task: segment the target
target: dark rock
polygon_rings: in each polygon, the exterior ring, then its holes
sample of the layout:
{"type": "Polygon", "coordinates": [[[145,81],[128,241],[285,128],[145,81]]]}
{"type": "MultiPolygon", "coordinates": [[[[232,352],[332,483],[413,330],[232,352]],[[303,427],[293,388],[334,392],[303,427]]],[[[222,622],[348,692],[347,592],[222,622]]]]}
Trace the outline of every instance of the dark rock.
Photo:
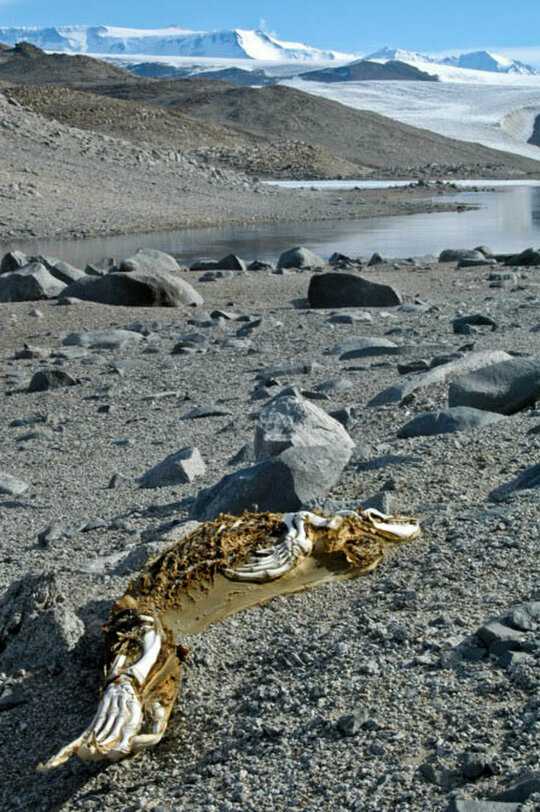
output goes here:
{"type": "Polygon", "coordinates": [[[354,411],[353,407],[344,407],[328,413],[330,414],[328,415],[338,422],[346,429],[351,428],[355,421],[354,411]]]}
{"type": "Polygon", "coordinates": [[[534,794],[540,793],[540,772],[534,772],[527,778],[495,796],[494,800],[507,803],[515,803],[520,804],[524,803],[534,794]]]}
{"type": "Polygon", "coordinates": [[[204,301],[200,294],[188,283],[171,273],[134,271],[129,273],[113,272],[101,277],[87,276],[67,286],[63,292],[62,298],[73,297],[86,301],[91,301],[109,305],[150,307],[151,306],[172,307],[202,305],[204,301]]]}
{"type": "Polygon", "coordinates": [[[427,360],[423,359],[419,359],[417,360],[398,364],[397,368],[400,375],[404,375],[412,373],[424,372],[430,369],[430,364],[427,360]]]}
{"type": "Polygon", "coordinates": [[[465,406],[508,415],[512,415],[534,404],[540,397],[540,360],[535,359],[515,358],[485,367],[459,378],[450,385],[449,394],[449,406],[465,406]]]}
{"type": "Polygon", "coordinates": [[[329,272],[313,276],[310,282],[308,293],[308,300],[311,308],[360,307],[393,307],[401,304],[402,300],[400,294],[390,286],[370,281],[354,274],[329,272]]]}
{"type": "Polygon", "coordinates": [[[519,254],[510,256],[511,257],[506,258],[505,263],[508,266],[518,266],[525,267],[540,266],[540,249],[528,248],[519,254]]]}
{"type": "Polygon", "coordinates": [[[322,267],[326,264],[323,259],[309,250],[302,246],[297,246],[282,253],[279,258],[277,265],[277,269],[294,268],[305,268],[322,267]]]}
{"type": "Polygon", "coordinates": [[[56,298],[66,289],[65,285],[49,273],[41,263],[31,263],[20,270],[0,275],[0,302],[33,301],[56,298]]]}
{"type": "Polygon", "coordinates": [[[303,362],[301,363],[288,363],[280,364],[270,367],[266,367],[257,372],[256,379],[266,382],[270,379],[283,377],[287,377],[310,374],[321,367],[316,362],[303,362]]]}
{"type": "Polygon", "coordinates": [[[490,327],[492,331],[496,331],[498,327],[497,323],[490,317],[479,313],[477,313],[456,318],[452,323],[454,334],[467,334],[464,328],[471,326],[486,326],[490,327]]]}
{"type": "Polygon", "coordinates": [[[193,517],[202,520],[212,520],[222,513],[239,514],[255,507],[261,511],[289,512],[297,510],[306,502],[324,496],[336,485],[349,458],[342,450],[329,446],[316,447],[291,447],[278,456],[269,458],[251,467],[245,468],[225,477],[214,486],[201,492],[197,497],[193,510],[193,517]]]}
{"type": "Polygon", "coordinates": [[[457,266],[458,269],[463,269],[481,267],[488,267],[492,266],[497,265],[497,261],[494,259],[489,259],[482,256],[482,259],[476,259],[464,258],[458,261],[457,266]]]}
{"type": "Polygon", "coordinates": [[[368,311],[360,311],[356,313],[346,313],[340,314],[340,313],[331,315],[327,321],[331,324],[344,324],[349,325],[360,322],[373,323],[373,316],[368,311]]]}
{"type": "Polygon", "coordinates": [[[217,266],[218,268],[223,270],[240,271],[247,271],[247,266],[244,260],[234,254],[230,254],[218,261],[217,266]]]}
{"type": "Polygon", "coordinates": [[[332,267],[345,267],[352,266],[356,264],[354,260],[347,256],[338,252],[334,252],[328,260],[328,264],[332,267]]]}
{"type": "Polygon", "coordinates": [[[489,498],[493,501],[502,501],[516,493],[523,491],[535,489],[540,487],[540,464],[536,464],[526,469],[522,472],[513,480],[491,491],[489,498]]]}
{"type": "Polygon", "coordinates": [[[448,808],[448,812],[519,812],[519,805],[511,803],[501,803],[493,801],[471,800],[453,798],[448,808]]]}
{"type": "Polygon", "coordinates": [[[247,268],[248,271],[271,271],[274,269],[272,264],[263,261],[255,260],[248,265],[247,268]]]}
{"type": "Polygon", "coordinates": [[[23,253],[19,251],[13,251],[5,254],[0,263],[0,274],[9,273],[16,271],[28,265],[29,261],[28,257],[23,253]]]}
{"type": "Polygon", "coordinates": [[[434,412],[425,412],[418,415],[400,429],[397,436],[401,438],[409,438],[423,436],[431,436],[483,428],[504,419],[503,415],[465,407],[456,407],[434,412]]]}
{"type": "Polygon", "coordinates": [[[380,264],[384,264],[384,260],[380,254],[376,252],[374,252],[367,264],[369,268],[380,264]]]}
{"type": "Polygon", "coordinates": [[[204,476],[207,469],[198,448],[186,447],[170,455],[144,474],[140,483],[142,488],[155,488],[178,485],[193,482],[197,477],[204,476]]]}
{"type": "Polygon", "coordinates": [[[86,265],[85,272],[87,275],[98,276],[102,276],[113,270],[117,265],[116,258],[105,258],[103,260],[86,265]]]}
{"type": "Polygon", "coordinates": [[[358,735],[362,730],[370,718],[367,711],[362,709],[351,714],[342,715],[336,722],[336,728],[341,735],[345,737],[352,737],[358,735]]]}
{"type": "Polygon", "coordinates": [[[192,409],[180,419],[186,420],[191,419],[199,419],[211,417],[231,416],[231,412],[224,408],[216,406],[208,406],[204,407],[197,407],[192,409]]]}
{"type": "Polygon", "coordinates": [[[59,369],[45,369],[37,372],[33,375],[28,388],[28,392],[40,392],[65,387],[75,386],[79,382],[67,373],[59,369]]]}

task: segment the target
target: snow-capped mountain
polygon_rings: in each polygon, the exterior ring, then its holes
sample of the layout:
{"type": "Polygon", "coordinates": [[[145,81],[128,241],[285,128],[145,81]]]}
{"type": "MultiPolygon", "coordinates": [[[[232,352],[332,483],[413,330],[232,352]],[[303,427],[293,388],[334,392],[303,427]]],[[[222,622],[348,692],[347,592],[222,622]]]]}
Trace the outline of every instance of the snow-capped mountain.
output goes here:
{"type": "Polygon", "coordinates": [[[417,66],[428,65],[442,65],[456,68],[494,73],[529,75],[537,75],[537,71],[532,67],[523,63],[500,54],[488,51],[482,51],[468,52],[445,58],[439,58],[421,53],[407,50],[385,47],[365,57],[369,60],[383,62],[396,60],[417,66]]]}
{"type": "Polygon", "coordinates": [[[13,28],[0,28],[0,42],[11,45],[24,40],[48,51],[57,51],[74,54],[87,53],[102,55],[142,54],[152,56],[195,57],[229,59],[247,59],[274,62],[347,62],[359,56],[331,50],[321,50],[301,43],[282,41],[261,30],[234,29],[210,32],[188,30],[175,26],[162,29],[136,29],[107,26],[62,26],[46,28],[29,27],[13,28]]]}
{"type": "Polygon", "coordinates": [[[534,68],[519,61],[511,59],[503,55],[488,51],[475,51],[448,58],[441,60],[442,64],[450,65],[455,67],[469,69],[501,73],[509,73],[525,75],[536,75],[537,71],[534,68]]]}

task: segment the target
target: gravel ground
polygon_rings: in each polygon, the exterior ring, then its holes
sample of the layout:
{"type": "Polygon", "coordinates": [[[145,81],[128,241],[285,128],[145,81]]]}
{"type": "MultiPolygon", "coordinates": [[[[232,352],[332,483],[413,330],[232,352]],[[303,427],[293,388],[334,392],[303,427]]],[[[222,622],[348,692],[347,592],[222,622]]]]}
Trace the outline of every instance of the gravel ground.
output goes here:
{"type": "Polygon", "coordinates": [[[0,304],[0,360],[2,371],[1,469],[31,485],[22,496],[1,496],[0,587],[7,590],[29,573],[55,572],[68,610],[76,611],[86,630],[74,651],[66,653],[52,628],[46,645],[22,638],[20,659],[10,663],[0,651],[0,738],[0,804],[4,810],[161,810],[219,812],[351,810],[358,812],[446,811],[451,794],[485,799],[539,766],[538,671],[502,668],[490,659],[464,659],[459,650],[486,619],[538,594],[539,492],[528,492],[506,503],[489,502],[488,493],[540,458],[540,412],[528,411],[474,432],[398,441],[396,431],[416,413],[446,403],[447,386],[429,388],[406,405],[367,409],[367,400],[398,379],[397,357],[339,362],[332,349],[351,336],[386,336],[412,347],[409,358],[422,358],[425,343],[540,355],[540,332],[530,332],[540,320],[539,270],[530,269],[511,290],[489,288],[486,269],[456,270],[453,264],[366,268],[363,275],[398,286],[409,303],[419,296],[435,305],[428,313],[372,310],[373,324],[331,325],[328,311],[302,308],[311,274],[255,272],[196,286],[205,297],[205,311],[221,308],[266,316],[247,350],[230,350],[214,342],[236,331],[237,323],[207,327],[187,323],[202,316],[194,311],[38,303],[41,319],[30,304],[0,304]],[[423,538],[399,550],[372,575],[270,603],[230,619],[194,639],[181,697],[163,744],[128,763],[101,768],[74,763],[48,776],[35,774],[34,766],[83,729],[94,713],[99,677],[99,625],[151,548],[152,531],[171,520],[188,518],[190,501],[200,489],[235,469],[227,462],[254,434],[254,416],[262,401],[250,401],[258,368],[293,359],[321,364],[312,374],[279,380],[311,390],[326,379],[349,379],[350,389],[317,403],[327,409],[355,405],[357,418],[350,432],[358,448],[331,498],[358,502],[386,489],[396,510],[421,517],[423,538]],[[32,374],[52,361],[13,359],[24,344],[58,350],[65,333],[86,328],[125,327],[135,322],[148,328],[152,336],[124,351],[89,350],[84,359],[57,361],[80,385],[41,394],[22,391],[32,374]],[[171,452],[188,445],[198,446],[208,466],[205,478],[189,485],[141,491],[136,479],[171,452]],[[466,337],[452,334],[451,321],[458,312],[490,314],[499,328],[466,337]],[[178,336],[201,332],[211,341],[205,354],[170,355],[178,336]],[[229,414],[195,420],[181,419],[192,407],[221,405],[229,414]],[[474,781],[461,766],[471,754],[489,764],[474,781]],[[54,521],[66,532],[44,546],[37,535],[54,521]],[[127,478],[120,488],[107,488],[114,473],[127,478]],[[22,703],[8,709],[1,702],[12,694],[22,703]]]}

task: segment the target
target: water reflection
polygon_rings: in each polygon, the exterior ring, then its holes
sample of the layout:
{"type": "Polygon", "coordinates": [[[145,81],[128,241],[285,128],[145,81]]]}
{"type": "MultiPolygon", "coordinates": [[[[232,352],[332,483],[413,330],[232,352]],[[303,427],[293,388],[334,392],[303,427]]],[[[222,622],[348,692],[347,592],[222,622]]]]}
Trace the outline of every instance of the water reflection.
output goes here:
{"type": "Polygon", "coordinates": [[[341,222],[290,223],[195,229],[90,239],[82,241],[36,240],[30,242],[18,241],[0,246],[5,251],[15,248],[34,254],[41,253],[59,257],[79,267],[107,256],[128,256],[140,247],[155,248],[179,255],[185,264],[201,256],[219,258],[233,251],[249,260],[256,258],[272,260],[283,250],[297,244],[303,244],[327,258],[336,250],[354,256],[368,255],[375,251],[390,257],[418,256],[437,253],[446,247],[469,247],[484,244],[499,252],[522,250],[529,246],[540,246],[540,184],[523,186],[502,187],[490,192],[466,192],[444,199],[478,205],[480,210],[461,213],[453,212],[392,217],[380,217],[341,222]]]}

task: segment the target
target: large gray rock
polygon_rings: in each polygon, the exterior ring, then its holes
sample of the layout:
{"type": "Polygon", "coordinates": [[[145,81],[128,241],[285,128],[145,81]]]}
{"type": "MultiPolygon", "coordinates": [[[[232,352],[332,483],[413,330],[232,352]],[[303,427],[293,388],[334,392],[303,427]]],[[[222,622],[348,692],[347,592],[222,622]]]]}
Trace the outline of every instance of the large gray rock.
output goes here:
{"type": "Polygon", "coordinates": [[[393,342],[388,339],[380,337],[360,337],[349,343],[349,346],[340,355],[340,360],[349,360],[376,356],[395,355],[400,353],[401,348],[393,342]]]}
{"type": "Polygon", "coordinates": [[[347,463],[355,444],[342,425],[317,406],[301,396],[286,389],[264,406],[259,415],[255,433],[254,447],[257,460],[275,456],[291,447],[331,446],[341,453],[347,463]]]}
{"type": "Polygon", "coordinates": [[[308,301],[312,308],[392,307],[402,304],[401,295],[389,285],[373,282],[355,274],[327,272],[313,276],[308,289],[308,301]]]}
{"type": "Polygon", "coordinates": [[[85,272],[61,260],[55,258],[41,257],[35,257],[35,261],[41,262],[46,267],[50,274],[60,281],[67,285],[80,279],[86,276],[85,272]]]}
{"type": "Polygon", "coordinates": [[[156,273],[174,273],[180,270],[178,263],[174,257],[162,251],[151,249],[139,249],[135,254],[120,261],[118,265],[114,270],[130,273],[135,272],[147,273],[151,274],[156,273]]]}
{"type": "Polygon", "coordinates": [[[11,475],[0,471],[0,495],[20,496],[28,490],[29,484],[11,475]]]}
{"type": "Polygon", "coordinates": [[[485,427],[504,419],[503,415],[465,407],[457,407],[435,412],[425,412],[418,415],[399,430],[397,437],[402,438],[411,438],[421,436],[430,436],[471,430],[485,427]]]}
{"type": "Polygon", "coordinates": [[[61,298],[70,297],[103,304],[125,306],[145,306],[178,307],[184,305],[202,305],[204,301],[201,295],[187,282],[171,273],[134,271],[130,272],[113,272],[100,277],[88,276],[66,287],[61,298]]]}
{"type": "Polygon", "coordinates": [[[255,465],[226,476],[214,486],[201,492],[197,498],[192,511],[193,517],[203,521],[213,519],[222,513],[237,515],[248,509],[264,511],[284,512],[297,510],[304,504],[327,495],[337,483],[348,460],[349,455],[344,456],[342,450],[328,446],[316,447],[299,447],[289,448],[278,456],[269,458],[255,465]]]}
{"type": "Polygon", "coordinates": [[[230,254],[217,261],[217,265],[219,269],[225,270],[238,271],[247,271],[247,266],[246,262],[235,254],[230,254]]]}
{"type": "Polygon", "coordinates": [[[491,501],[502,501],[507,498],[518,492],[540,488],[540,464],[536,464],[524,470],[513,480],[493,490],[490,494],[491,501]]]}
{"type": "Polygon", "coordinates": [[[511,358],[511,359],[479,369],[455,380],[451,385],[449,391],[449,406],[465,406],[508,415],[512,415],[534,404],[540,397],[540,359],[511,358]]]}
{"type": "Polygon", "coordinates": [[[0,302],[33,301],[56,298],[66,289],[66,285],[51,275],[41,263],[32,263],[19,270],[0,275],[0,302]]]}
{"type": "Polygon", "coordinates": [[[27,255],[19,251],[13,251],[5,254],[0,263],[0,274],[9,273],[20,269],[26,266],[29,262],[27,255]]]}
{"type": "Polygon", "coordinates": [[[193,482],[196,478],[205,474],[206,466],[198,448],[186,447],[170,455],[144,474],[140,483],[142,488],[155,488],[178,485],[193,482]]]}
{"type": "Polygon", "coordinates": [[[441,263],[458,262],[463,260],[482,261],[486,258],[484,253],[476,249],[445,249],[439,256],[439,262],[441,263]]]}
{"type": "Polygon", "coordinates": [[[119,349],[134,343],[139,343],[143,341],[143,337],[141,333],[132,330],[118,329],[112,329],[108,330],[92,330],[68,334],[63,340],[63,345],[94,349],[119,349]]]}
{"type": "Polygon", "coordinates": [[[322,267],[326,264],[322,258],[303,246],[297,246],[282,253],[278,260],[277,269],[294,268],[322,267]]]}
{"type": "Polygon", "coordinates": [[[536,771],[531,773],[528,777],[495,796],[495,800],[508,803],[524,804],[532,795],[540,794],[540,772],[536,771]]]}
{"type": "MultiPolygon", "coordinates": [[[[508,354],[502,351],[481,351],[470,353],[463,357],[435,367],[422,374],[415,375],[401,383],[389,387],[378,394],[367,405],[373,407],[399,402],[417,390],[424,389],[436,384],[444,383],[454,376],[458,376],[469,371],[486,367],[491,364],[496,364],[511,358],[508,354]]],[[[453,406],[462,404],[449,404],[453,406]]]]}

